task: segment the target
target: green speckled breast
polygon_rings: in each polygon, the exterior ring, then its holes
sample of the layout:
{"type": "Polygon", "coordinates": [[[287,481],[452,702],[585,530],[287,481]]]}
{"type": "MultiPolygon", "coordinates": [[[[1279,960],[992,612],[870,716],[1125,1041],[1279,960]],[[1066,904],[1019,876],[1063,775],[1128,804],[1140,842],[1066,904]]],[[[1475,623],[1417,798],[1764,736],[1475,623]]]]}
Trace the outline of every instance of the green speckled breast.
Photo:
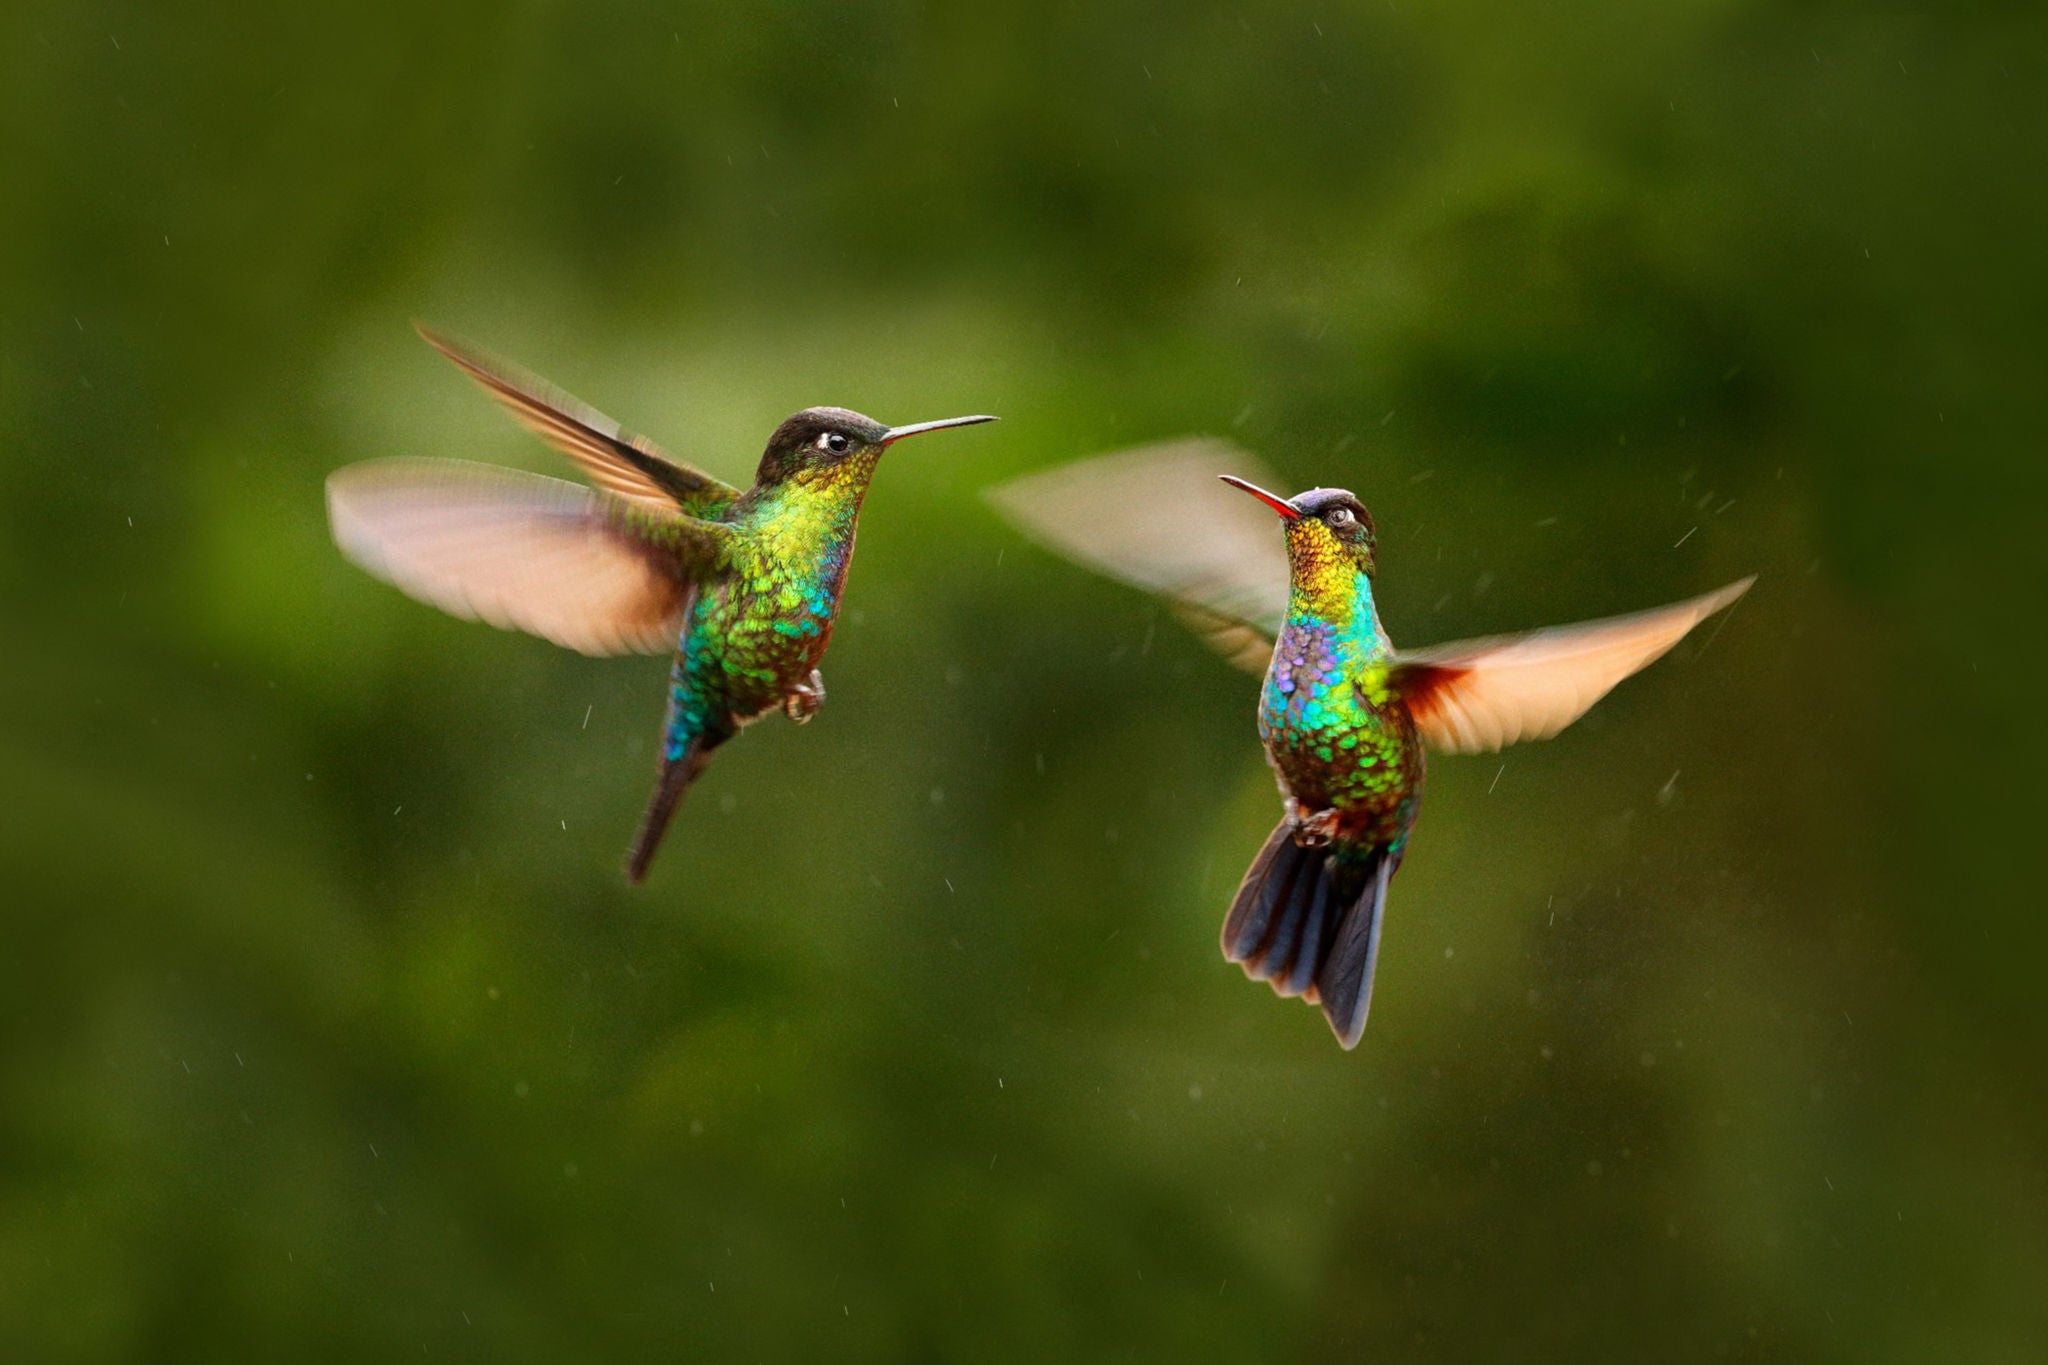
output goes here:
{"type": "Polygon", "coordinates": [[[771,495],[738,510],[751,529],[734,572],[717,599],[705,605],[707,621],[718,641],[725,705],[742,721],[775,707],[818,666],[829,644],[854,546],[857,517],[874,461],[853,461],[812,479],[793,479],[771,495]]]}
{"type": "Polygon", "coordinates": [[[1291,616],[1279,637],[1260,703],[1259,728],[1280,784],[1308,812],[1332,808],[1340,812],[1338,837],[1345,842],[1399,844],[1413,818],[1424,778],[1423,751],[1407,708],[1383,692],[1387,663],[1368,608],[1363,631],[1350,631],[1329,621],[1291,616]]]}

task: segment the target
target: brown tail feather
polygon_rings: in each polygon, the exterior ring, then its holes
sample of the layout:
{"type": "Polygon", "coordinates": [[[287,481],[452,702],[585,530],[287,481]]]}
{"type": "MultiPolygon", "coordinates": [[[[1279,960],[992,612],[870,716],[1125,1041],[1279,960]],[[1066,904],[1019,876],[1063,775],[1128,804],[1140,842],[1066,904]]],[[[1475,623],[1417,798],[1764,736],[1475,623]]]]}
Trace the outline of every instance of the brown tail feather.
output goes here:
{"type": "Polygon", "coordinates": [[[707,735],[693,740],[678,758],[662,763],[655,788],[628,856],[624,872],[629,884],[639,884],[644,878],[682,796],[705,768],[718,741],[707,735]]]}

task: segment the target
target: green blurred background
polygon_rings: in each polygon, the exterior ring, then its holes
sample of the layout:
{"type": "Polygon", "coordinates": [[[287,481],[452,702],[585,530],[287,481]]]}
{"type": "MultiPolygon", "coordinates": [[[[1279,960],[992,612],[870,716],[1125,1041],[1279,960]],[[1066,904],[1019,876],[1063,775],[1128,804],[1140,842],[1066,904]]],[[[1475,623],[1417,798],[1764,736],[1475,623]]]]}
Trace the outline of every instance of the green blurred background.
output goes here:
{"type": "Polygon", "coordinates": [[[64,1360],[2042,1359],[2048,1324],[2037,680],[2044,354],[2043,19],[2039,5],[1583,4],[223,4],[19,0],[0,17],[0,573],[8,641],[0,697],[0,1359],[64,1360]],[[1252,731],[1253,690],[1147,601],[1025,545],[978,498],[986,484],[1078,455],[1195,430],[1233,436],[1298,484],[1355,487],[1378,514],[1389,628],[1408,644],[1638,608],[1759,572],[1751,597],[1553,743],[1442,762],[1392,905],[1371,1029],[1357,1053],[1218,959],[1222,904],[1278,810],[1252,731]],[[719,757],[640,892],[617,869],[649,782],[665,664],[584,658],[422,609],[343,563],[325,535],[321,479],[357,458],[432,453],[559,469],[410,333],[416,315],[469,335],[730,477],[793,408],[843,402],[897,421],[993,410],[1005,423],[897,451],[877,479],[817,725],[767,721],[719,757]]]}

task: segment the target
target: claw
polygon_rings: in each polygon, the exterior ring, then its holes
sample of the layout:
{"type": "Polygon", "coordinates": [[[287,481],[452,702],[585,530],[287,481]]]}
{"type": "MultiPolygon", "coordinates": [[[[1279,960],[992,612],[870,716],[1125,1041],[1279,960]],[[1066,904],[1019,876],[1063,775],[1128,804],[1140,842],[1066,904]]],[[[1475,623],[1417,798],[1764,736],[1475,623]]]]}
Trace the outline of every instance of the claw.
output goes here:
{"type": "Polygon", "coordinates": [[[785,712],[795,723],[802,724],[808,722],[822,707],[827,697],[821,672],[813,668],[807,683],[797,684],[786,695],[784,701],[785,712]]]}
{"type": "Polygon", "coordinates": [[[1338,825],[1338,812],[1333,808],[1305,813],[1297,802],[1290,797],[1287,802],[1287,815],[1293,826],[1293,839],[1297,846],[1304,848],[1322,848],[1332,841],[1338,825]]]}

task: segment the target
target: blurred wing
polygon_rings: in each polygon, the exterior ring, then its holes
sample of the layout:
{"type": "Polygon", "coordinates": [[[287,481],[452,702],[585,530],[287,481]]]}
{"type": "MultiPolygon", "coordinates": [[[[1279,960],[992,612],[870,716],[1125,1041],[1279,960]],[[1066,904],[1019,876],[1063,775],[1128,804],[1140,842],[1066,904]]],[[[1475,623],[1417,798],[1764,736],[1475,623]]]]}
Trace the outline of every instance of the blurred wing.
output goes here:
{"type": "Polygon", "coordinates": [[[1274,478],[1255,457],[1225,441],[1195,438],[1164,443],[1081,461],[1000,485],[986,494],[997,509],[1034,540],[1086,566],[1171,599],[1178,614],[1235,664],[1257,673],[1267,667],[1272,639],[1285,613],[1289,574],[1284,538],[1271,512],[1217,481],[1226,472],[1270,486],[1274,478]]]}
{"type": "Polygon", "coordinates": [[[1175,615],[1207,644],[1234,666],[1256,675],[1263,675],[1269,667],[1275,643],[1275,632],[1273,628],[1223,615],[1185,601],[1176,600],[1171,604],[1175,615]]]}
{"type": "Polygon", "coordinates": [[[1399,655],[1388,684],[1404,697],[1424,739],[1437,749],[1457,753],[1488,752],[1518,741],[1550,738],[1583,714],[1613,687],[1664,654],[1699,622],[1737,600],[1755,580],[1752,576],[1701,597],[1648,611],[1523,634],[1459,642],[1399,655]]]}
{"type": "Polygon", "coordinates": [[[710,570],[726,528],[685,518],[672,508],[662,518],[580,485],[491,466],[446,460],[387,460],[360,464],[335,472],[327,482],[329,516],[335,542],[353,563],[415,598],[459,617],[530,633],[586,654],[659,653],[675,647],[693,584],[710,570]]]}
{"type": "Polygon", "coordinates": [[[679,507],[691,516],[710,517],[738,498],[740,490],[671,457],[646,438],[624,431],[616,422],[543,381],[416,322],[420,335],[501,403],[519,423],[574,460],[596,486],[619,497],[663,508],[679,507]]]}

